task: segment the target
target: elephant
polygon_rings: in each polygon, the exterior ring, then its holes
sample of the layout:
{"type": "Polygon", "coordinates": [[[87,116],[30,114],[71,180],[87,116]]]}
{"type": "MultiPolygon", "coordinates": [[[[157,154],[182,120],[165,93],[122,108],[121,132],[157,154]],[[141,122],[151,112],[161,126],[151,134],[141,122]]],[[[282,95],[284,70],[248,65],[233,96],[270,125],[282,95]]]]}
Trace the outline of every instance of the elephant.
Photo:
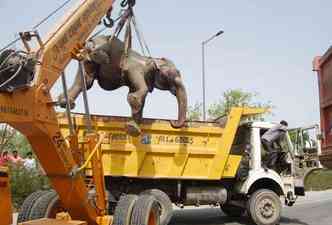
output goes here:
{"type": "MultiPolygon", "coordinates": [[[[139,126],[142,120],[143,110],[147,94],[155,88],[162,90],[167,90],[177,98],[178,106],[178,119],[174,121],[170,121],[172,128],[180,128],[185,125],[187,109],[187,96],[186,89],[183,83],[180,71],[176,67],[172,61],[164,58],[154,58],[143,56],[130,48],[125,49],[125,43],[116,37],[111,38],[111,36],[101,35],[87,41],[85,45],[85,49],[88,53],[81,62],[79,67],[73,84],[68,91],[68,99],[71,109],[75,106],[74,101],[82,91],[82,82],[80,74],[84,69],[84,75],[86,82],[87,89],[91,88],[96,79],[99,85],[102,89],[111,91],[126,85],[129,89],[127,100],[131,108],[131,112],[133,120],[127,123],[127,132],[133,136],[138,136],[141,132],[139,126]]],[[[61,107],[66,107],[66,101],[63,93],[58,97],[58,101],[61,107]]]]}

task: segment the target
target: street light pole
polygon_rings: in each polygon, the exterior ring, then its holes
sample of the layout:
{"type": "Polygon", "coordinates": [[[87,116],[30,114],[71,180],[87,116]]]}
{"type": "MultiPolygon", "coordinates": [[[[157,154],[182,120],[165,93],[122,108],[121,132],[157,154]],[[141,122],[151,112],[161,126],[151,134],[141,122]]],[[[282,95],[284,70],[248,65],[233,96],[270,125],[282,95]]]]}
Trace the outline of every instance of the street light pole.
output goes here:
{"type": "Polygon", "coordinates": [[[206,121],[206,83],[205,85],[206,81],[205,76],[206,75],[205,68],[205,45],[207,44],[214,39],[219,36],[223,34],[225,32],[221,30],[222,31],[220,31],[208,39],[202,42],[202,79],[203,103],[203,120],[206,121]]]}
{"type": "Polygon", "coordinates": [[[202,83],[203,99],[203,121],[206,121],[206,92],[205,87],[206,89],[205,80],[205,45],[203,41],[202,46],[202,83]]]}

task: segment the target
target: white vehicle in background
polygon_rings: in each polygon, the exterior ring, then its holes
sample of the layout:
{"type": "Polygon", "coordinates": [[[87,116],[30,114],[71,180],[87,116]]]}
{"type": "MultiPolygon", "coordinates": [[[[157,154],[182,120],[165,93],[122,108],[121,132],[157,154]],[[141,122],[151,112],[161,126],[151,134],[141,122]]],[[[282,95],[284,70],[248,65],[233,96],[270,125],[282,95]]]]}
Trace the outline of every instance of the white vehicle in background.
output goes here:
{"type": "Polygon", "coordinates": [[[314,125],[308,126],[303,127],[295,128],[289,130],[294,149],[294,153],[296,160],[297,166],[307,172],[310,170],[318,168],[323,168],[319,160],[319,156],[321,155],[321,136],[320,128],[318,124],[314,125]]]}

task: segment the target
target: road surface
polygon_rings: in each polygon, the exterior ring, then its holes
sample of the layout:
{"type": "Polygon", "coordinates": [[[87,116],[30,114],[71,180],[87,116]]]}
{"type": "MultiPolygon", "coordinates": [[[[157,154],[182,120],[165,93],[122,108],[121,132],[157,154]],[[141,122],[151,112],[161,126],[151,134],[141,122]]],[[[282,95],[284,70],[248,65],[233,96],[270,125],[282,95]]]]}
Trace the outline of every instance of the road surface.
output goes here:
{"type": "MultiPolygon", "coordinates": [[[[283,208],[283,214],[280,225],[332,225],[332,189],[331,191],[317,192],[309,192],[305,198],[301,197],[293,207],[287,207],[283,208]]],[[[206,208],[202,209],[194,209],[176,210],[173,219],[169,225],[251,225],[246,217],[233,219],[226,216],[217,208],[206,208]]],[[[14,214],[14,222],[17,218],[17,214],[14,214]]]]}
{"type": "MultiPolygon", "coordinates": [[[[283,209],[281,223],[280,225],[332,225],[332,191],[326,191],[322,192],[311,192],[306,194],[308,195],[304,198],[298,199],[298,202],[292,207],[284,207],[283,209]]],[[[204,209],[194,209],[176,210],[173,218],[170,225],[251,225],[246,217],[242,218],[230,218],[225,215],[217,208],[206,208],[204,209]]]]}

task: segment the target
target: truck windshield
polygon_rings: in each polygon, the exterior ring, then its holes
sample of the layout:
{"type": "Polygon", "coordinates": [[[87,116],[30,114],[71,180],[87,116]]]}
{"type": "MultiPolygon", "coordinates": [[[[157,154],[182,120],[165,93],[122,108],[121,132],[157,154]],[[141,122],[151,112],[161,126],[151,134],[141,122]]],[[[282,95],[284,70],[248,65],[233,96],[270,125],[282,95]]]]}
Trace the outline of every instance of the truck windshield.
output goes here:
{"type": "Polygon", "coordinates": [[[282,148],[282,151],[285,152],[291,152],[292,149],[291,146],[289,138],[288,133],[287,133],[281,137],[280,144],[282,148]]]}
{"type": "Polygon", "coordinates": [[[246,149],[246,147],[249,143],[250,145],[250,130],[248,126],[244,125],[241,125],[237,130],[233,144],[231,150],[232,154],[241,155],[243,154],[246,149]]]}

